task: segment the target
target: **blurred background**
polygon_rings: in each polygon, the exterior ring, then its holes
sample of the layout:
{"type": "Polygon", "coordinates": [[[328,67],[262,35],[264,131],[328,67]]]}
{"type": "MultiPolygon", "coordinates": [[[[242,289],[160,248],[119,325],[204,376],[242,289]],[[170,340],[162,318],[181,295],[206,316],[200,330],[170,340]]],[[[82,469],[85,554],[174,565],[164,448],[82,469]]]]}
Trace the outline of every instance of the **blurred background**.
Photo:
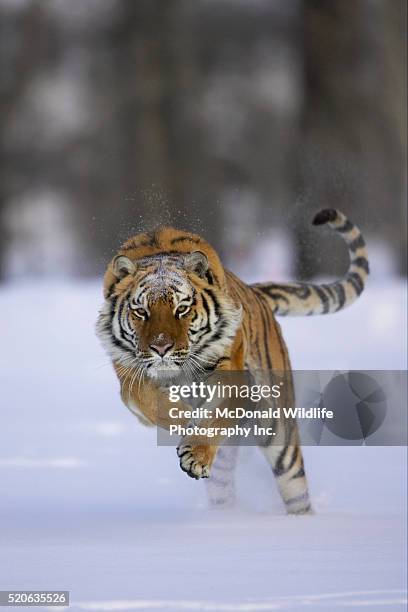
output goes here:
{"type": "Polygon", "coordinates": [[[331,448],[306,446],[304,452],[315,515],[297,521],[285,516],[270,469],[257,449],[240,449],[237,510],[223,516],[207,509],[204,483],[192,481],[180,469],[174,448],[157,446],[156,431],[142,427],[121,402],[114,372],[93,331],[102,298],[101,274],[123,240],[134,233],[167,223],[203,234],[219,251],[225,264],[247,281],[322,278],[342,274],[348,265],[345,245],[327,229],[309,226],[319,208],[339,207],[361,226],[367,239],[372,274],[365,292],[354,306],[329,317],[280,318],[293,368],[301,370],[401,370],[407,367],[406,214],[406,0],[0,0],[0,492],[0,589],[71,589],[71,610],[290,610],[372,606],[378,611],[400,609],[406,584],[406,448],[364,446],[331,448]]]}
{"type": "Polygon", "coordinates": [[[202,233],[219,250],[226,264],[253,280],[340,274],[347,262],[344,246],[327,232],[310,229],[312,214],[321,207],[339,207],[361,225],[369,241],[373,271],[379,276],[406,275],[406,111],[405,0],[195,0],[0,0],[0,280],[34,277],[86,277],[99,275],[121,242],[133,233],[165,223],[202,233]]]}

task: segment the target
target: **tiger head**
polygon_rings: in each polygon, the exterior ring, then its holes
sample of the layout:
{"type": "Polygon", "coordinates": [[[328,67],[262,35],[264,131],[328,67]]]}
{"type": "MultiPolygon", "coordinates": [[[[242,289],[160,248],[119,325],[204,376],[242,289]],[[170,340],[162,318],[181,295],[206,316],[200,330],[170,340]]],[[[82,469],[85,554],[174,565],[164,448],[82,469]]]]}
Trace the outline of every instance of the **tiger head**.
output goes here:
{"type": "Polygon", "coordinates": [[[241,311],[233,304],[226,291],[225,274],[217,255],[207,243],[193,235],[166,229],[148,239],[146,233],[129,241],[112,261],[105,276],[105,302],[98,320],[97,331],[105,348],[114,362],[144,374],[162,383],[183,376],[189,378],[203,374],[214,368],[232,342],[241,318],[241,311]]]}

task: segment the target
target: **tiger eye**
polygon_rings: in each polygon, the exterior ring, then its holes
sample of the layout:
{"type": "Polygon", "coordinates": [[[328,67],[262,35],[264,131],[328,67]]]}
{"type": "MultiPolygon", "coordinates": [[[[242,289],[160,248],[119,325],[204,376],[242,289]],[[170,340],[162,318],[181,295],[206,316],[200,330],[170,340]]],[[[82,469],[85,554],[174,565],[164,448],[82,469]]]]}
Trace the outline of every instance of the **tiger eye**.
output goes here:
{"type": "Polygon", "coordinates": [[[134,309],[133,310],[133,311],[136,315],[140,317],[145,318],[147,317],[147,311],[143,308],[139,307],[134,309]]]}
{"type": "Polygon", "coordinates": [[[180,305],[176,310],[176,314],[179,315],[183,315],[187,313],[190,309],[190,306],[186,305],[180,305]]]}

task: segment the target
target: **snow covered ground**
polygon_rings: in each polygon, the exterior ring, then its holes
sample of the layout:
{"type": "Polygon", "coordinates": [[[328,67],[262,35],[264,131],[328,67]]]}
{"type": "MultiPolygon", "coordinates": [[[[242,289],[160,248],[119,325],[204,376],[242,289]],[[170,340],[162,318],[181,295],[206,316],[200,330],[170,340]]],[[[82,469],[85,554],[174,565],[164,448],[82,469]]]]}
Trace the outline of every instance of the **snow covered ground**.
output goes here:
{"type": "MultiPolygon", "coordinates": [[[[0,289],[0,343],[1,409],[0,448],[0,589],[71,590],[71,610],[118,610],[235,611],[371,609],[380,610],[405,610],[406,566],[406,449],[377,447],[305,448],[305,456],[316,515],[305,517],[286,517],[270,471],[257,449],[242,448],[239,470],[239,501],[237,509],[222,512],[207,509],[204,483],[193,481],[180,471],[173,447],[157,447],[155,431],[143,428],[120,403],[117,383],[92,331],[100,299],[100,283],[10,285],[0,289]]],[[[294,367],[301,369],[406,369],[406,286],[396,280],[387,284],[371,284],[359,302],[348,310],[332,316],[281,320],[294,367]]]]}

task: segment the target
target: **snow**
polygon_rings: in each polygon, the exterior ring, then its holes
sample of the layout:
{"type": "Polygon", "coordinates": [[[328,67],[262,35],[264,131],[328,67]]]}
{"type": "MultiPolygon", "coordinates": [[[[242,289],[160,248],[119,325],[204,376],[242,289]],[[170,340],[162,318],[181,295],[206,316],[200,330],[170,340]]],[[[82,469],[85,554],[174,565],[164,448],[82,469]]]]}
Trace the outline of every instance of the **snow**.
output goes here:
{"type": "MultiPolygon", "coordinates": [[[[174,448],[156,446],[156,431],[142,427],[120,402],[117,382],[94,334],[94,323],[101,299],[100,283],[54,283],[4,285],[0,290],[0,373],[2,385],[2,421],[0,433],[0,589],[22,589],[71,590],[71,610],[192,610],[230,611],[372,609],[379,610],[405,610],[406,565],[406,449],[398,447],[306,447],[304,451],[315,512],[314,516],[286,517],[270,471],[257,449],[241,448],[239,471],[239,501],[236,508],[224,512],[207,508],[204,483],[191,480],[179,469],[174,448]]],[[[406,285],[397,280],[370,285],[358,304],[334,316],[280,320],[295,368],[366,369],[406,369],[406,285]]]]}

